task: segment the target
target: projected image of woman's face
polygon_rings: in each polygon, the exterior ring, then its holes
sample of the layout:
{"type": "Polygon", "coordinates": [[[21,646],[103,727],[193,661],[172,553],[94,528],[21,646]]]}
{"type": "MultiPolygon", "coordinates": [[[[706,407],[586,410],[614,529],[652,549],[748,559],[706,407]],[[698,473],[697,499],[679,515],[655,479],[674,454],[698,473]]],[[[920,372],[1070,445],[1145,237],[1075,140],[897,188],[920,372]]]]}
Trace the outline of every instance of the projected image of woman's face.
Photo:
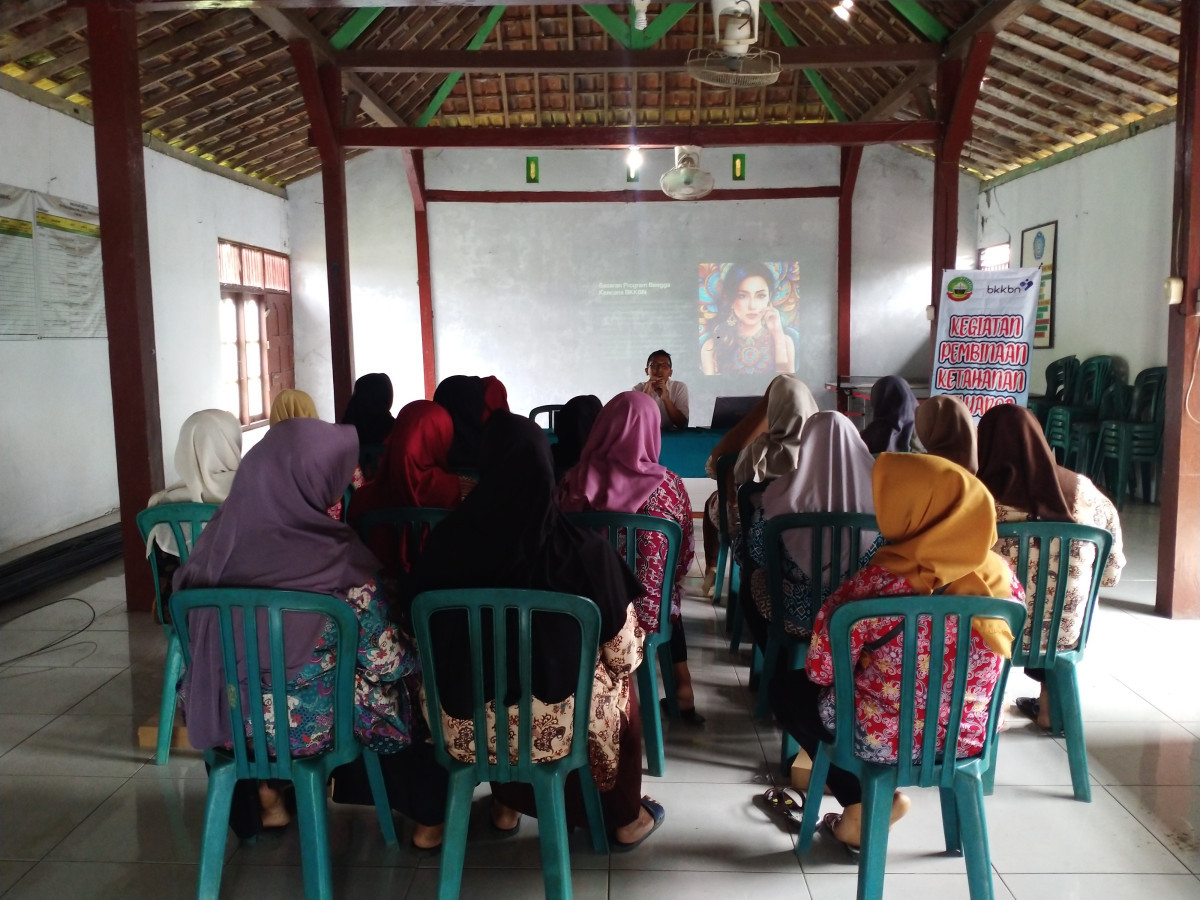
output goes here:
{"type": "Polygon", "coordinates": [[[800,262],[762,262],[748,260],[734,263],[700,263],[699,268],[699,330],[701,371],[707,375],[738,375],[759,376],[795,372],[799,333],[800,262]]]}
{"type": "Polygon", "coordinates": [[[752,334],[758,330],[769,305],[770,297],[770,290],[765,280],[760,276],[746,277],[740,284],[731,309],[739,322],[738,329],[741,334],[752,334]]]}

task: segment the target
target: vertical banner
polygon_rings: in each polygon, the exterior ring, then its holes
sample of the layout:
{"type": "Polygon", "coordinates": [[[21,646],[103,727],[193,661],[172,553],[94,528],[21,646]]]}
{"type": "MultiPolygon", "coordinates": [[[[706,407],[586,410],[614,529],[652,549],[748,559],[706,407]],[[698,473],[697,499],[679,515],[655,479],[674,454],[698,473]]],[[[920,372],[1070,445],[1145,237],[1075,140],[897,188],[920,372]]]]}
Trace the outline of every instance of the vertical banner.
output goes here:
{"type": "Polygon", "coordinates": [[[1040,273],[1037,267],[996,270],[944,270],[942,282],[942,294],[930,394],[952,394],[962,399],[976,420],[992,407],[1004,403],[1025,405],[1027,401],[1040,273]]]}

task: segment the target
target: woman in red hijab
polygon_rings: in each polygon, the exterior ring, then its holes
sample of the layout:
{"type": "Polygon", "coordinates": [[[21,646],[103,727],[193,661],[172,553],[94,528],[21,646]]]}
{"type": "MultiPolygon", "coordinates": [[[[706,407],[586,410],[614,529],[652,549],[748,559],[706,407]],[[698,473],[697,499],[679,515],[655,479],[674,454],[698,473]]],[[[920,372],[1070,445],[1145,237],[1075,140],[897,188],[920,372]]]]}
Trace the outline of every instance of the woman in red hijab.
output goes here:
{"type": "MultiPolygon", "coordinates": [[[[417,400],[406,405],[398,414],[386,444],[386,451],[380,460],[376,477],[355,492],[349,512],[350,524],[357,525],[364,513],[377,509],[400,507],[451,508],[458,506],[471,483],[448,470],[448,456],[454,434],[452,418],[442,406],[431,401],[417,400]]],[[[396,543],[386,529],[377,529],[369,536],[368,545],[383,563],[385,571],[391,574],[408,570],[408,563],[397,550],[396,543]]]]}

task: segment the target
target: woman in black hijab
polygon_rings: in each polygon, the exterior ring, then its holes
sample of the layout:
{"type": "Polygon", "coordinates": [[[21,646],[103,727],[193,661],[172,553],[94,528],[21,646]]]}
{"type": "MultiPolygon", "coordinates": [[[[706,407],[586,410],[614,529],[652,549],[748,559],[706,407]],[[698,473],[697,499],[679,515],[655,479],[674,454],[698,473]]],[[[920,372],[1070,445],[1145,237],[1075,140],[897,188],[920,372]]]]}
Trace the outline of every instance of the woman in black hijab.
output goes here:
{"type": "Polygon", "coordinates": [[[870,397],[873,421],[863,430],[863,438],[872,455],[887,452],[909,452],[915,425],[915,420],[918,403],[908,383],[900,376],[891,375],[878,379],[872,387],[870,397]]]}
{"type": "MultiPolygon", "coordinates": [[[[536,422],[501,410],[491,416],[482,436],[483,457],[479,484],[461,505],[434,529],[412,572],[410,595],[435,589],[493,587],[540,589],[580,595],[593,599],[601,612],[600,653],[596,665],[589,728],[590,768],[601,794],[606,823],[615,829],[614,850],[631,849],[659,825],[665,814],[660,804],[641,796],[641,728],[631,672],[641,662],[643,637],[631,604],[642,587],[605,539],[570,523],[553,501],[555,482],[549,444],[536,422]]],[[[558,705],[571,694],[580,667],[577,629],[553,617],[534,617],[534,721],[557,720],[558,705]]],[[[471,732],[473,703],[465,628],[454,628],[450,614],[433,619],[432,640],[437,643],[444,732],[459,739],[448,742],[451,755],[472,762],[474,742],[461,740],[465,729],[471,732]]],[[[529,785],[493,784],[493,825],[505,832],[518,827],[520,812],[537,815],[529,785]]],[[[567,752],[555,732],[563,721],[551,721],[545,734],[534,738],[534,760],[559,758],[567,752]]],[[[576,773],[567,782],[567,821],[582,826],[587,821],[576,773]]]]}
{"type": "Polygon", "coordinates": [[[360,445],[383,444],[392,429],[394,418],[390,411],[393,401],[393,387],[389,377],[384,373],[370,373],[357,379],[352,396],[342,417],[341,424],[353,425],[358,433],[360,445]]]}
{"type": "Polygon", "coordinates": [[[554,429],[557,441],[552,447],[556,480],[560,480],[567,471],[579,462],[580,455],[603,404],[596,395],[582,395],[570,398],[556,415],[554,429]]]}
{"type": "Polygon", "coordinates": [[[454,375],[443,379],[436,388],[433,399],[450,413],[454,426],[454,438],[449,455],[449,466],[455,469],[469,468],[476,469],[480,466],[483,428],[493,411],[508,411],[506,387],[494,376],[480,377],[476,376],[454,375]]]}

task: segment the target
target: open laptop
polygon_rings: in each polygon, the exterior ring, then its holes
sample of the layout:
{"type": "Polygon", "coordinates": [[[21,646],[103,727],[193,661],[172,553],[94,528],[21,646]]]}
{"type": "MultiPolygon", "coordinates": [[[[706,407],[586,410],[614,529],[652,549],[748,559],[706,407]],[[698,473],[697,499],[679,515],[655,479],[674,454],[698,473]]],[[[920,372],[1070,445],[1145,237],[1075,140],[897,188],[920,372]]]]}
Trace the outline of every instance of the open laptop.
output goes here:
{"type": "Polygon", "coordinates": [[[761,399],[762,394],[746,396],[716,397],[714,404],[714,408],[710,427],[714,429],[726,429],[730,428],[743,418],[761,399]]]}

